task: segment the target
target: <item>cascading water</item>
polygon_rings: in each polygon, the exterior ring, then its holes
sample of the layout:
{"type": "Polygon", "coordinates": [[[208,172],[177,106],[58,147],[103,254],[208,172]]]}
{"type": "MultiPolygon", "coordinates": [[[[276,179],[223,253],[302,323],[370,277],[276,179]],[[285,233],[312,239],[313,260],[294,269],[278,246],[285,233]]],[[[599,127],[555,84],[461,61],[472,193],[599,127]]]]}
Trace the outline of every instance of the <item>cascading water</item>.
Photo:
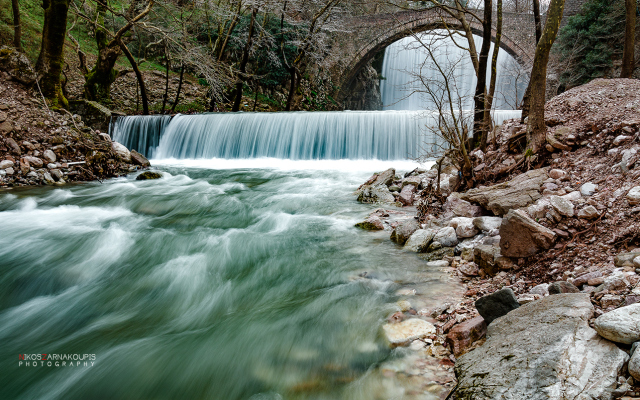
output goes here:
{"type": "Polygon", "coordinates": [[[109,125],[109,133],[113,140],[121,143],[130,149],[133,149],[150,158],[154,156],[153,152],[157,147],[166,127],[171,120],[171,116],[138,116],[134,118],[130,117],[119,117],[109,125]]]}
{"type": "MultiPolygon", "coordinates": [[[[395,42],[386,49],[382,70],[381,92],[384,110],[428,110],[448,109],[449,100],[453,102],[455,110],[472,110],[474,93],[477,80],[468,51],[459,47],[468,47],[465,38],[461,36],[454,41],[444,32],[437,32],[420,34],[417,38],[408,37],[395,42]],[[446,88],[451,94],[447,95],[446,88]]],[[[498,54],[496,88],[493,108],[497,110],[516,110],[521,102],[529,78],[515,59],[502,49],[498,54]]],[[[474,35],[476,50],[481,50],[482,38],[474,35]]],[[[487,67],[487,85],[490,80],[491,69],[487,67]]],[[[493,43],[488,57],[490,63],[494,48],[493,43]]]]}

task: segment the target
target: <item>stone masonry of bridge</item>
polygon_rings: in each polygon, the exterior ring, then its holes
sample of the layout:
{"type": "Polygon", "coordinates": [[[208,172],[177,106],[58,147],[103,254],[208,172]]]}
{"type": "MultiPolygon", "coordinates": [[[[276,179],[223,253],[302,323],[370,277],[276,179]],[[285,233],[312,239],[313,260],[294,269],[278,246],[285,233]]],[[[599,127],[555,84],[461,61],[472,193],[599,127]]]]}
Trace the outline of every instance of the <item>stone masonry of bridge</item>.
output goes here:
{"type": "MultiPolygon", "coordinates": [[[[351,24],[354,28],[349,35],[349,40],[340,39],[335,42],[342,48],[340,53],[350,55],[340,63],[339,67],[342,72],[341,83],[341,91],[337,98],[342,99],[347,96],[355,79],[363,68],[380,52],[394,42],[417,33],[448,27],[452,29],[461,29],[460,23],[441,10],[434,8],[423,10],[404,11],[396,13],[371,15],[354,18],[351,24]]],[[[500,47],[515,58],[526,70],[531,67],[535,51],[535,29],[533,15],[524,13],[505,13],[503,15],[503,29],[500,47]]],[[[585,0],[565,0],[565,10],[563,19],[565,23],[567,17],[577,14],[585,0]]],[[[482,35],[482,25],[477,22],[470,22],[473,34],[482,35]]],[[[491,33],[495,41],[495,26],[491,33]]],[[[478,10],[476,14],[482,16],[482,11],[478,10]]]]}

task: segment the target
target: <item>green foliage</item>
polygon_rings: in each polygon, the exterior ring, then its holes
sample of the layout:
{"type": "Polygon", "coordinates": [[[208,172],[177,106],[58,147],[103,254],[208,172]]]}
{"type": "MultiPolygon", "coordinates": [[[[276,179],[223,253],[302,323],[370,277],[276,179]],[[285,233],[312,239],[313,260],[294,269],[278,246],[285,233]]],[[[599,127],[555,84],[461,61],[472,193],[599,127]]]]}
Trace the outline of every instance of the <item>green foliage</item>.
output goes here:
{"type": "Polygon", "coordinates": [[[567,89],[587,82],[596,78],[603,77],[608,69],[612,66],[614,59],[621,57],[625,25],[624,0],[588,0],[583,6],[581,13],[569,18],[559,34],[554,51],[562,62],[564,68],[559,78],[562,85],[567,89]]]}

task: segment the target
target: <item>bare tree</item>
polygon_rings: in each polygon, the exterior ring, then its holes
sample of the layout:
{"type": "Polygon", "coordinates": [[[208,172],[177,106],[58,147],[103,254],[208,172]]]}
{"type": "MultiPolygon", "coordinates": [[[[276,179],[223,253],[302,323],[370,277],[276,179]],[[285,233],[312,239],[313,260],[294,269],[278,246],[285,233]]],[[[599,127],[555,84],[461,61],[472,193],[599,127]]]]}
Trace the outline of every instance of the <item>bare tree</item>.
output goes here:
{"type": "Polygon", "coordinates": [[[546,127],[544,117],[547,66],[549,59],[549,54],[556,37],[563,16],[564,4],[564,0],[551,0],[551,1],[544,30],[541,38],[537,45],[531,75],[530,86],[530,106],[529,119],[527,127],[527,137],[528,149],[534,154],[538,152],[542,147],[546,140],[546,127]]]}
{"type": "Polygon", "coordinates": [[[18,52],[22,52],[21,37],[21,26],[20,19],[19,0],[12,0],[13,26],[14,24],[14,46],[18,52]]]}

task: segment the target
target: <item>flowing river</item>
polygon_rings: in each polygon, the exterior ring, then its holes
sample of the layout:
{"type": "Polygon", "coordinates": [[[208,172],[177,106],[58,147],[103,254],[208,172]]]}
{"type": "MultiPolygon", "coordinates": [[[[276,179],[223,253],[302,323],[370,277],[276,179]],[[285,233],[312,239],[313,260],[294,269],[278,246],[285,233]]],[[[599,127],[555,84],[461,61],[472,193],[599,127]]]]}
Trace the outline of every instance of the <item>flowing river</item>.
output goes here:
{"type": "Polygon", "coordinates": [[[407,285],[423,295],[415,308],[432,306],[451,289],[443,272],[426,268],[423,260],[388,241],[389,232],[362,232],[353,226],[376,207],[357,203],[351,193],[375,170],[389,166],[381,162],[345,161],[223,160],[157,161],[164,178],[152,181],[135,181],[133,176],[100,183],[0,192],[0,364],[0,399],[377,399],[404,392],[381,380],[379,365],[402,356],[404,350],[389,350],[379,328],[396,309],[397,290],[407,285]],[[64,366],[18,359],[20,354],[95,354],[93,365],[64,366]],[[368,279],[358,277],[365,271],[368,279]]]}

